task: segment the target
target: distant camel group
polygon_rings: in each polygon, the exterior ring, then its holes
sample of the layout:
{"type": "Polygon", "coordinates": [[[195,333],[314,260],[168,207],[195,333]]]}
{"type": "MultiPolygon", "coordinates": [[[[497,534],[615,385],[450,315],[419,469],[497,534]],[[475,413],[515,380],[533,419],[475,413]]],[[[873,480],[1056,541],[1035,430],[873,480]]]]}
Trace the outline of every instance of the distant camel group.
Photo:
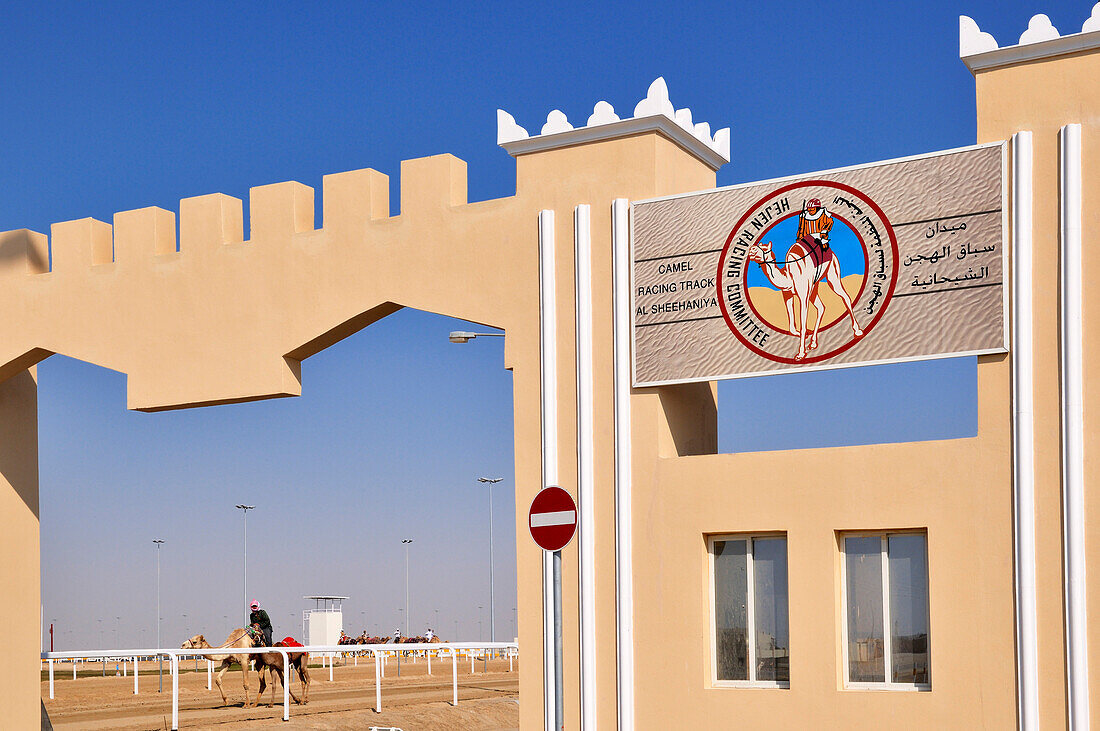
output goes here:
{"type": "MultiPolygon", "coordinates": [[[[300,700],[289,686],[282,654],[276,651],[259,653],[233,653],[234,649],[255,647],[254,641],[246,629],[239,628],[232,631],[226,641],[217,647],[211,646],[202,634],[195,635],[181,645],[181,649],[206,650],[225,650],[226,652],[199,653],[206,659],[218,664],[218,671],[214,678],[223,699],[223,705],[228,705],[228,698],[222,683],[222,677],[234,663],[241,667],[245,697],[244,707],[248,708],[259,704],[268,684],[266,671],[270,671],[279,683],[287,684],[290,696],[298,704],[308,703],[310,677],[308,667],[308,652],[288,652],[288,660],[291,667],[296,670],[302,685],[302,696],[300,700]],[[251,700],[249,694],[248,671],[251,662],[259,675],[259,688],[255,704],[251,700]]],[[[276,684],[273,680],[269,706],[274,706],[276,684]]],[[[275,642],[275,647],[293,647],[289,643],[275,642]]]]}
{"type": "Polygon", "coordinates": [[[438,636],[434,636],[430,639],[425,636],[407,637],[394,638],[390,636],[368,636],[364,631],[359,637],[353,638],[345,636],[338,643],[344,645],[380,644],[417,643],[438,643],[442,642],[438,636]]]}

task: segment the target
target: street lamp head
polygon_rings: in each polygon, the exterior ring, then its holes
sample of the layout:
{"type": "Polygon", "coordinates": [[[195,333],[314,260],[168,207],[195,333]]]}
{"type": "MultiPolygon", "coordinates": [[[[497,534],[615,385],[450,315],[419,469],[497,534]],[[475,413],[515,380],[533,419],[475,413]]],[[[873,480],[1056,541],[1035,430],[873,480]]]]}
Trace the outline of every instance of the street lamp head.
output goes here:
{"type": "Polygon", "coordinates": [[[238,504],[234,507],[241,509],[245,511],[250,510],[255,508],[255,506],[253,505],[238,504]]]}
{"type": "Polygon", "coordinates": [[[496,484],[504,479],[500,477],[494,478],[478,477],[477,480],[478,482],[482,483],[491,484],[489,485],[496,484]]]}
{"type": "Polygon", "coordinates": [[[153,543],[158,545],[158,548],[160,544],[164,544],[166,541],[159,539],[153,539],[153,543]]]}
{"type": "Polygon", "coordinates": [[[470,340],[480,337],[504,337],[505,333],[479,333],[467,331],[452,331],[449,335],[449,342],[459,344],[466,343],[470,340]]]}
{"type": "Polygon", "coordinates": [[[414,541],[411,539],[402,539],[401,543],[404,544],[410,544],[414,541]]]}

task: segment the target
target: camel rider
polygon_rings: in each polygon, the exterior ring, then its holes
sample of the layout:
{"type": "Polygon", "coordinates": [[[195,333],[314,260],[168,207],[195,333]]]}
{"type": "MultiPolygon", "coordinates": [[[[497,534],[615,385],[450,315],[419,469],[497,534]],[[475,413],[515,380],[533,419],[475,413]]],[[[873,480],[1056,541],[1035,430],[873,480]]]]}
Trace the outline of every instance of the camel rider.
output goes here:
{"type": "Polygon", "coordinates": [[[830,232],[834,222],[832,216],[821,204],[820,199],[813,198],[808,201],[805,209],[800,216],[796,237],[796,241],[800,241],[805,237],[809,236],[820,241],[824,249],[828,248],[830,232]]]}
{"type": "Polygon", "coordinates": [[[401,634],[399,627],[398,629],[395,629],[394,634],[394,642],[400,642],[401,634]]]}
{"type": "Polygon", "coordinates": [[[426,638],[429,642],[433,639],[434,635],[434,634],[433,630],[429,627],[427,630],[426,634],[426,638]]]}
{"type": "Polygon", "coordinates": [[[273,631],[270,619],[267,612],[260,608],[260,604],[257,600],[253,600],[250,605],[251,609],[249,620],[250,625],[262,632],[264,639],[264,646],[272,647],[272,633],[273,631]]]}

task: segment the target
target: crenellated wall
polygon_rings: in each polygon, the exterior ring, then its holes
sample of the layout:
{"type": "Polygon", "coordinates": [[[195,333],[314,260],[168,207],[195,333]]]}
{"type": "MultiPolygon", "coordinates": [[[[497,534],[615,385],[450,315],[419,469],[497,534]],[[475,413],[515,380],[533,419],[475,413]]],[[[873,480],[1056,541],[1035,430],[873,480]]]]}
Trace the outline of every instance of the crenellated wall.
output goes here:
{"type": "Polygon", "coordinates": [[[155,207],[117,213],[112,225],[92,218],[53,224],[50,239],[26,230],[0,233],[0,302],[6,311],[22,313],[6,322],[0,344],[0,378],[10,376],[56,351],[128,374],[128,408],[151,410],[301,394],[300,360],[404,305],[506,327],[514,324],[519,309],[504,310],[488,304],[506,298],[524,300],[511,279],[486,276],[484,262],[493,261],[520,274],[531,272],[533,251],[499,235],[471,236],[472,231],[516,231],[523,208],[513,199],[467,205],[465,164],[449,154],[404,162],[402,166],[402,214],[388,217],[388,179],[370,169],[325,176],[323,184],[323,227],[314,227],[314,189],[293,181],[252,188],[248,201],[251,230],[245,238],[241,200],[217,193],[181,200],[177,248],[175,213],[155,207]],[[461,240],[461,245],[424,246],[427,238],[461,240]],[[402,284],[417,276],[433,285],[413,289],[402,284]],[[490,298],[465,296],[475,286],[490,298]]]}
{"type": "MultiPolygon", "coordinates": [[[[28,368],[57,352],[127,374],[127,408],[153,411],[303,394],[307,357],[405,306],[503,328],[506,333],[505,366],[513,371],[517,525],[518,607],[525,666],[520,680],[524,729],[542,725],[541,555],[526,534],[527,507],[540,485],[538,214],[543,209],[556,212],[560,373],[574,373],[574,207],[591,205],[596,316],[610,328],[611,204],[615,198],[643,198],[714,186],[715,152],[680,125],[659,120],[630,121],[631,129],[563,144],[547,133],[536,148],[517,153],[517,195],[469,204],[465,162],[446,154],[401,163],[401,214],[389,216],[388,177],[370,168],[328,175],[322,180],[322,221],[314,221],[315,190],[294,181],[252,188],[249,196],[250,232],[243,229],[243,201],[219,193],[183,199],[177,214],[157,207],[121,212],[109,223],[87,219],[54,224],[49,235],[23,230],[0,233],[0,307],[10,315],[0,320],[0,387],[19,383],[21,402],[8,408],[0,391],[0,409],[8,427],[37,445],[28,368]]],[[[17,525],[0,547],[0,582],[18,595],[6,604],[9,632],[29,638],[39,637],[37,515],[15,510],[20,495],[37,495],[37,473],[27,473],[29,450],[0,447],[0,507],[5,525],[17,525]]],[[[600,623],[599,708],[604,723],[615,724],[614,535],[602,530],[596,545],[600,623]]],[[[578,718],[577,554],[567,551],[564,563],[567,717],[578,718]]],[[[563,486],[576,486],[575,379],[559,378],[559,439],[563,486]]],[[[29,684],[0,683],[6,727],[23,728],[38,723],[39,711],[29,684]]],[[[34,678],[39,660],[30,640],[25,648],[0,650],[0,667],[13,678],[34,678]]],[[[608,445],[600,445],[597,509],[608,516],[613,512],[613,468],[608,445]]],[[[609,429],[612,403],[610,381],[597,382],[598,418],[609,429]]],[[[612,371],[610,344],[600,342],[594,355],[601,374],[612,371]]]]}

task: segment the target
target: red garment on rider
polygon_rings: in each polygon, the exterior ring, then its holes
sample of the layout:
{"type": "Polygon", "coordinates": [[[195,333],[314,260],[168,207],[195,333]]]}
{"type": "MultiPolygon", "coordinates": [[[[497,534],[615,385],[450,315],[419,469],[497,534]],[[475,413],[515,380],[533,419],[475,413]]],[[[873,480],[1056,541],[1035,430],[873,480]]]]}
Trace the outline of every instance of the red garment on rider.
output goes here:
{"type": "Polygon", "coordinates": [[[810,259],[816,268],[828,262],[833,258],[833,254],[832,249],[824,246],[816,239],[808,235],[801,238],[799,242],[806,250],[810,259]]]}

